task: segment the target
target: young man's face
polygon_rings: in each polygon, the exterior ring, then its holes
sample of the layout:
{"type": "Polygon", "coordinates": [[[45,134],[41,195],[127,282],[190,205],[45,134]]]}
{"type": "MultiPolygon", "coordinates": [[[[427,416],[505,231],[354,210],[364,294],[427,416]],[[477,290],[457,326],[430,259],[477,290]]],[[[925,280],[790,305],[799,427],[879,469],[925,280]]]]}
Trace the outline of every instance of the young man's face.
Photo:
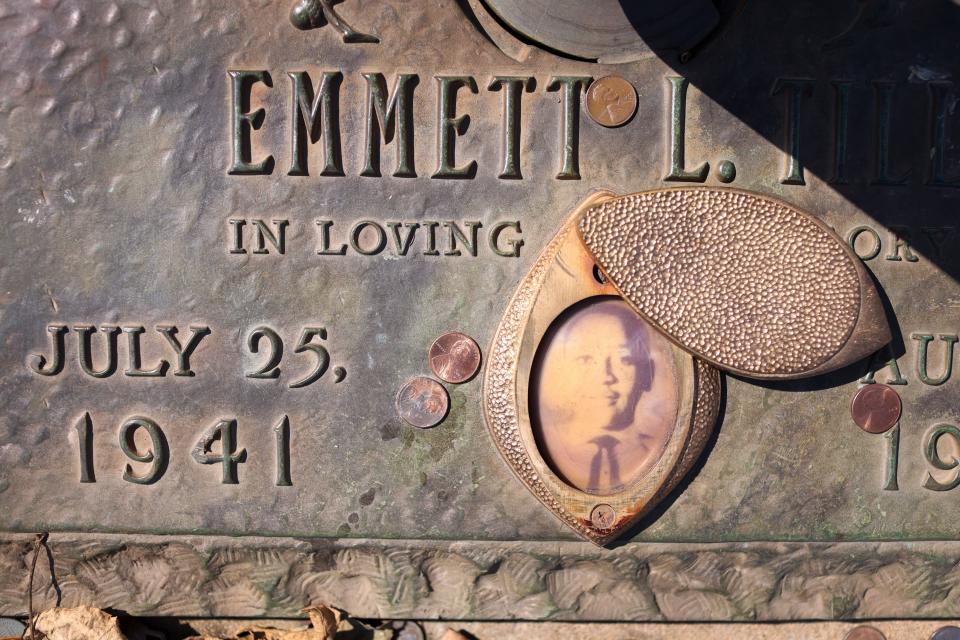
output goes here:
{"type": "Polygon", "coordinates": [[[636,327],[630,327],[616,312],[625,310],[626,302],[611,300],[597,303],[581,309],[566,320],[566,326],[556,333],[544,356],[538,388],[541,407],[564,424],[569,433],[577,433],[585,443],[607,431],[623,430],[634,423],[634,412],[640,396],[644,363],[639,361],[639,341],[643,340],[641,321],[638,317],[636,327]]]}
{"type": "Polygon", "coordinates": [[[582,404],[583,413],[594,416],[598,426],[626,426],[632,422],[637,399],[638,363],[628,335],[618,317],[603,313],[597,313],[591,318],[572,327],[567,336],[563,351],[564,368],[572,374],[578,383],[579,393],[578,401],[582,404]]]}

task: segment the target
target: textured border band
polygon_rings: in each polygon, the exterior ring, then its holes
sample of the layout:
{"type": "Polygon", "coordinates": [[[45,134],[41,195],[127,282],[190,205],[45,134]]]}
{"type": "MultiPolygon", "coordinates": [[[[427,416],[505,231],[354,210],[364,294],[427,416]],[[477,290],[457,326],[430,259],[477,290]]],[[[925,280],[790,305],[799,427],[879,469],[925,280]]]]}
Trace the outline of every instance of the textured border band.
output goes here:
{"type": "MultiPolygon", "coordinates": [[[[122,536],[59,534],[50,539],[63,606],[86,604],[147,616],[298,617],[307,604],[328,603],[346,609],[356,616],[373,618],[688,621],[779,621],[816,619],[943,618],[960,616],[960,542],[870,543],[627,544],[610,551],[584,542],[462,542],[346,540],[301,540],[269,538],[122,536]]],[[[9,533],[0,544],[0,615],[24,615],[33,536],[9,533]]],[[[35,579],[35,606],[42,608],[56,603],[45,558],[40,558],[35,579]]]]}

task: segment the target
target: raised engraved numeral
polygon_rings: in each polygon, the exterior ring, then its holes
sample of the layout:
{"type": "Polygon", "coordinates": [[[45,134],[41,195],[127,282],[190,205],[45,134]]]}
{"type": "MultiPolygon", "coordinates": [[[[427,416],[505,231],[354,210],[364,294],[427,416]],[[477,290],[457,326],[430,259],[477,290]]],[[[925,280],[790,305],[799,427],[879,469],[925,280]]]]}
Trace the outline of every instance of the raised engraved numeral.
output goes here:
{"type": "MultiPolygon", "coordinates": [[[[924,448],[924,454],[929,464],[938,470],[947,471],[955,470],[960,464],[960,460],[955,453],[951,456],[949,461],[944,461],[937,446],[945,436],[949,436],[955,447],[960,447],[960,429],[953,425],[947,424],[936,425],[928,434],[924,448]]],[[[933,491],[949,491],[960,485],[960,470],[953,473],[953,478],[946,482],[941,482],[934,478],[932,473],[927,472],[923,487],[933,491]]]]}
{"type": "Polygon", "coordinates": [[[89,413],[85,413],[76,423],[75,428],[77,432],[79,449],[80,463],[80,483],[91,483],[95,482],[95,476],[93,462],[93,441],[92,422],[89,413]]]}
{"type": "Polygon", "coordinates": [[[887,454],[886,461],[885,483],[883,489],[887,491],[899,491],[897,473],[898,475],[899,452],[900,428],[899,423],[885,434],[887,454]]]}
{"type": "Polygon", "coordinates": [[[290,426],[288,416],[284,415],[282,419],[274,426],[274,431],[276,438],[276,486],[292,486],[290,470],[290,426]]]}
{"type": "Polygon", "coordinates": [[[151,464],[146,473],[137,475],[131,465],[127,464],[123,473],[123,479],[136,484],[152,484],[161,478],[169,464],[169,448],[165,437],[159,426],[150,419],[138,416],[127,420],[121,427],[119,433],[120,448],[127,457],[136,462],[151,464]],[[151,441],[151,446],[143,454],[138,451],[135,438],[136,432],[141,429],[145,430],[151,441]]]}
{"type": "Polygon", "coordinates": [[[319,328],[305,327],[293,353],[301,353],[308,350],[314,352],[317,357],[317,362],[315,368],[307,375],[303,378],[288,385],[292,388],[299,388],[311,384],[320,378],[326,371],[329,366],[330,360],[329,353],[326,348],[318,344],[312,344],[313,337],[319,337],[320,340],[326,340],[327,336],[327,332],[325,328],[319,328]]]}
{"type": "MultiPolygon", "coordinates": [[[[247,349],[254,354],[259,353],[264,337],[269,345],[269,354],[267,360],[258,369],[245,373],[246,377],[257,379],[275,379],[281,376],[280,364],[283,358],[284,342],[280,335],[268,326],[261,326],[254,329],[247,337],[247,349]]],[[[324,375],[330,366],[330,354],[326,347],[318,343],[315,339],[322,341],[327,339],[327,329],[323,327],[312,327],[308,326],[303,328],[299,339],[294,350],[295,354],[314,352],[316,361],[313,369],[302,378],[289,384],[289,388],[301,388],[314,383],[324,375]]],[[[346,370],[339,366],[333,369],[335,384],[340,382],[346,377],[346,370]]]]}
{"type": "Polygon", "coordinates": [[[253,353],[259,353],[261,339],[266,338],[270,346],[270,354],[266,363],[259,369],[246,374],[248,378],[265,379],[274,379],[280,376],[279,365],[282,359],[283,351],[283,343],[279,335],[271,328],[263,326],[255,329],[249,334],[247,342],[248,349],[253,353]]]}
{"type": "MultiPolygon", "coordinates": [[[[157,422],[145,417],[135,416],[124,421],[119,430],[119,447],[127,457],[138,465],[126,464],[122,474],[123,479],[134,484],[153,484],[162,478],[170,463],[170,448],[165,435],[157,422]],[[149,465],[145,470],[140,465],[149,465]]],[[[226,484],[239,484],[238,465],[246,461],[247,451],[243,448],[238,449],[238,421],[232,417],[218,421],[204,430],[191,452],[191,458],[203,465],[222,464],[221,483],[226,484]]],[[[93,421],[87,411],[75,423],[79,457],[79,482],[84,483],[95,483],[93,421]]],[[[290,467],[291,446],[290,420],[285,414],[273,428],[276,438],[276,486],[292,486],[290,467]]]]}
{"type": "Polygon", "coordinates": [[[237,450],[237,421],[233,419],[225,419],[219,421],[210,427],[201,434],[200,439],[192,451],[192,457],[198,463],[207,465],[214,464],[222,464],[222,484],[238,484],[238,464],[246,460],[246,449],[237,450]],[[213,453],[214,444],[219,440],[220,444],[220,453],[213,453]]]}
{"type": "MultiPolygon", "coordinates": [[[[921,453],[934,471],[927,471],[921,486],[929,491],[946,492],[960,486],[960,428],[950,424],[938,424],[931,428],[925,437],[921,446],[921,453]],[[943,474],[939,472],[953,472],[950,474],[943,474]]],[[[899,422],[884,434],[885,443],[885,465],[883,491],[899,491],[898,473],[900,450],[901,426],[899,422]]]]}

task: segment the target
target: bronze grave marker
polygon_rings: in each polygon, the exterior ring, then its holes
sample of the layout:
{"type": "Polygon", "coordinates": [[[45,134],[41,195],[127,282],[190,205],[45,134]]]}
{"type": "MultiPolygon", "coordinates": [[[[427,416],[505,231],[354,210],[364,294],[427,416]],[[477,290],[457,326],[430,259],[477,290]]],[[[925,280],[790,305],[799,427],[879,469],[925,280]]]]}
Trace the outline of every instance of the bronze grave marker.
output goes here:
{"type": "MultiPolygon", "coordinates": [[[[0,616],[26,612],[26,559],[35,533],[48,530],[64,604],[82,603],[156,616],[291,617],[312,601],[338,605],[361,617],[446,619],[750,621],[959,617],[960,384],[954,370],[960,320],[958,71],[960,11],[953,3],[690,2],[657,19],[659,5],[581,20],[572,32],[563,13],[613,7],[559,1],[550,21],[530,18],[551,3],[266,0],[128,3],[12,0],[0,7],[0,187],[4,232],[0,265],[0,616]],[[595,123],[586,111],[590,82],[613,74],[635,89],[636,114],[614,129],[595,123]],[[884,433],[868,433],[855,424],[850,402],[862,387],[886,384],[903,402],[899,418],[884,433]],[[398,390],[421,376],[440,388],[435,427],[418,430],[398,413],[398,390]],[[454,330],[477,342],[462,371],[428,355],[437,337],[454,330]]],[[[56,590],[37,586],[36,601],[52,605],[56,590]]]]}

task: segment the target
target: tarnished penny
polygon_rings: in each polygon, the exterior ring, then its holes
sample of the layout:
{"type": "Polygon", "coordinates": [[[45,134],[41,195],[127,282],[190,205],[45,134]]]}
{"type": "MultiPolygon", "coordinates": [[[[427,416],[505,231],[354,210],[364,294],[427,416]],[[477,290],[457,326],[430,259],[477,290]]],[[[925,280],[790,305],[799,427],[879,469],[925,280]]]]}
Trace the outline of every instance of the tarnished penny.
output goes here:
{"type": "Polygon", "coordinates": [[[591,84],[587,92],[586,105],[588,114],[593,121],[605,127],[617,127],[623,125],[631,119],[637,110],[638,101],[636,91],[632,84],[620,76],[610,75],[598,79],[591,84]]]}
{"type": "Polygon", "coordinates": [[[886,385],[874,383],[862,387],[855,395],[851,403],[851,414],[854,421],[864,431],[877,434],[886,432],[894,426],[900,418],[902,407],[901,399],[895,390],[886,385]]]}
{"type": "Polygon", "coordinates": [[[930,640],[960,640],[960,628],[953,626],[946,626],[938,629],[930,638],[930,640]]]}
{"type": "Polygon", "coordinates": [[[445,389],[438,381],[422,376],[418,376],[407,381],[399,390],[396,397],[396,408],[401,418],[408,423],[419,428],[429,428],[437,425],[443,420],[449,409],[449,397],[445,389]]]}
{"type": "Polygon", "coordinates": [[[843,640],[886,640],[885,635],[881,632],[873,627],[862,625],[853,628],[844,635],[843,640]]]}
{"type": "Polygon", "coordinates": [[[480,350],[476,342],[467,335],[457,332],[448,332],[438,337],[430,348],[429,357],[430,367],[436,376],[442,380],[451,383],[462,383],[472,378],[477,372],[480,366],[481,358],[480,350]]]}
{"type": "Polygon", "coordinates": [[[610,529],[614,526],[616,519],[616,513],[612,506],[608,504],[598,504],[591,512],[590,516],[592,524],[599,529],[610,529]]]}

